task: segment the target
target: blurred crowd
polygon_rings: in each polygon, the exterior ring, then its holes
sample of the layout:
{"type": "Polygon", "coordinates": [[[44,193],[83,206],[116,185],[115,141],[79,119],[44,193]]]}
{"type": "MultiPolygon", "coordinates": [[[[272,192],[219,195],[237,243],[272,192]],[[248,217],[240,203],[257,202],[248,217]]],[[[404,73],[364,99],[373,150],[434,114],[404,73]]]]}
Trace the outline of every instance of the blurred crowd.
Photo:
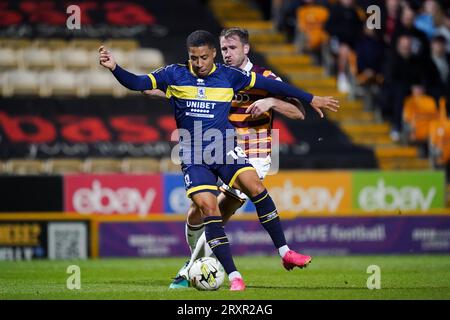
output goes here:
{"type": "Polygon", "coordinates": [[[392,122],[391,138],[398,141],[402,123],[402,110],[405,98],[410,95],[430,95],[437,100],[441,97],[449,97],[450,91],[450,0],[328,0],[272,0],[272,18],[278,30],[287,34],[293,43],[298,32],[298,8],[310,5],[320,5],[326,7],[328,14],[323,26],[328,38],[317,53],[322,60],[326,54],[332,57],[331,72],[337,76],[337,89],[343,93],[348,93],[357,88],[362,89],[359,94],[371,96],[371,108],[375,108],[384,118],[392,122]],[[369,18],[368,7],[378,5],[380,16],[369,18]],[[380,21],[379,29],[375,22],[380,21]],[[352,60],[355,66],[352,71],[352,60]]]}

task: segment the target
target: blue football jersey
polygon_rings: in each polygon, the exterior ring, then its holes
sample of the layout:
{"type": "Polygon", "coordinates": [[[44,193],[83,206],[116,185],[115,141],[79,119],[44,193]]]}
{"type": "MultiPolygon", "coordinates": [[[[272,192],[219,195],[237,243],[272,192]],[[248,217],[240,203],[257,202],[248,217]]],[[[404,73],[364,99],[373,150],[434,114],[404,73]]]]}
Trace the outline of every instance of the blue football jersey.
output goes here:
{"type": "Polygon", "coordinates": [[[198,154],[214,142],[216,136],[221,134],[223,146],[226,140],[235,139],[235,128],[229,121],[229,113],[234,94],[243,89],[247,90],[252,88],[256,80],[257,74],[221,64],[215,64],[207,77],[200,78],[193,72],[190,64],[174,64],[159,69],[149,74],[153,89],[159,89],[165,92],[167,97],[174,108],[174,113],[180,137],[180,148],[185,153],[182,157],[184,163],[189,158],[193,161],[194,153],[198,154]],[[191,152],[186,153],[187,149],[191,152]]]}

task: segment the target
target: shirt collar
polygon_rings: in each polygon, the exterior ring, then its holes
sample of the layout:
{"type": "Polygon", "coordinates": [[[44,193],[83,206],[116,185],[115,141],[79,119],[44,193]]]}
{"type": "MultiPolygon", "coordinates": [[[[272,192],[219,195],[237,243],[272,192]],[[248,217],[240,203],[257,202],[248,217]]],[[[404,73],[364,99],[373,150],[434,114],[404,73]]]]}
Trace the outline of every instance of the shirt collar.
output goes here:
{"type": "Polygon", "coordinates": [[[243,69],[245,71],[251,72],[249,71],[251,71],[253,67],[253,63],[248,59],[247,63],[243,69]]]}

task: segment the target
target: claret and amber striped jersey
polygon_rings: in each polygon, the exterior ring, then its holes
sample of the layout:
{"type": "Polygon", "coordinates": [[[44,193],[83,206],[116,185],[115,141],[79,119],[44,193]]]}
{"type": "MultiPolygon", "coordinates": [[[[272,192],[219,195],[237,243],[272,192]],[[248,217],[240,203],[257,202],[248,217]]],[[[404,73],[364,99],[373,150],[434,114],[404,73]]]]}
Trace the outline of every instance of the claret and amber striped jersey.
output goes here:
{"type": "MultiPolygon", "coordinates": [[[[230,123],[236,128],[238,135],[238,141],[249,157],[256,157],[263,158],[271,154],[271,146],[272,140],[271,133],[273,118],[273,113],[272,109],[253,119],[251,114],[246,113],[247,108],[255,101],[271,96],[267,91],[259,89],[240,90],[234,97],[229,116],[230,123]]],[[[255,65],[248,61],[243,71],[258,73],[270,79],[282,81],[272,71],[259,66],[255,65]]]]}

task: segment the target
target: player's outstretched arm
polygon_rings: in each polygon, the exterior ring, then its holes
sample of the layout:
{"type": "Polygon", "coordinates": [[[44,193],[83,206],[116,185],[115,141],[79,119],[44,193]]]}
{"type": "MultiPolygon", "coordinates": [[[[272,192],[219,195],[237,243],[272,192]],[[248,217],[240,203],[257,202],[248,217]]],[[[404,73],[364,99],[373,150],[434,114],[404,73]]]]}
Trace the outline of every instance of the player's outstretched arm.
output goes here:
{"type": "Polygon", "coordinates": [[[136,75],[125,70],[120,67],[116,62],[111,52],[107,50],[103,45],[99,49],[99,54],[100,64],[111,71],[116,78],[122,85],[131,90],[141,91],[149,89],[152,89],[152,84],[149,76],[145,75],[136,75]]]}
{"type": "Polygon", "coordinates": [[[315,96],[310,93],[304,91],[293,86],[289,84],[274,80],[268,79],[256,73],[256,78],[255,82],[253,86],[254,88],[266,90],[273,94],[282,96],[293,97],[298,99],[303,102],[309,103],[316,112],[318,112],[321,117],[323,117],[322,108],[330,110],[334,112],[338,111],[339,105],[339,101],[332,97],[325,97],[315,96]]]}
{"type": "Polygon", "coordinates": [[[271,109],[291,119],[298,120],[303,120],[305,117],[305,111],[300,101],[294,98],[288,100],[284,100],[272,97],[261,99],[256,101],[246,109],[246,113],[251,113],[253,117],[257,117],[271,109]]]}
{"type": "Polygon", "coordinates": [[[167,98],[165,93],[161,90],[157,89],[152,89],[154,90],[143,90],[145,91],[141,92],[150,98],[159,99],[165,99],[167,98]]]}

